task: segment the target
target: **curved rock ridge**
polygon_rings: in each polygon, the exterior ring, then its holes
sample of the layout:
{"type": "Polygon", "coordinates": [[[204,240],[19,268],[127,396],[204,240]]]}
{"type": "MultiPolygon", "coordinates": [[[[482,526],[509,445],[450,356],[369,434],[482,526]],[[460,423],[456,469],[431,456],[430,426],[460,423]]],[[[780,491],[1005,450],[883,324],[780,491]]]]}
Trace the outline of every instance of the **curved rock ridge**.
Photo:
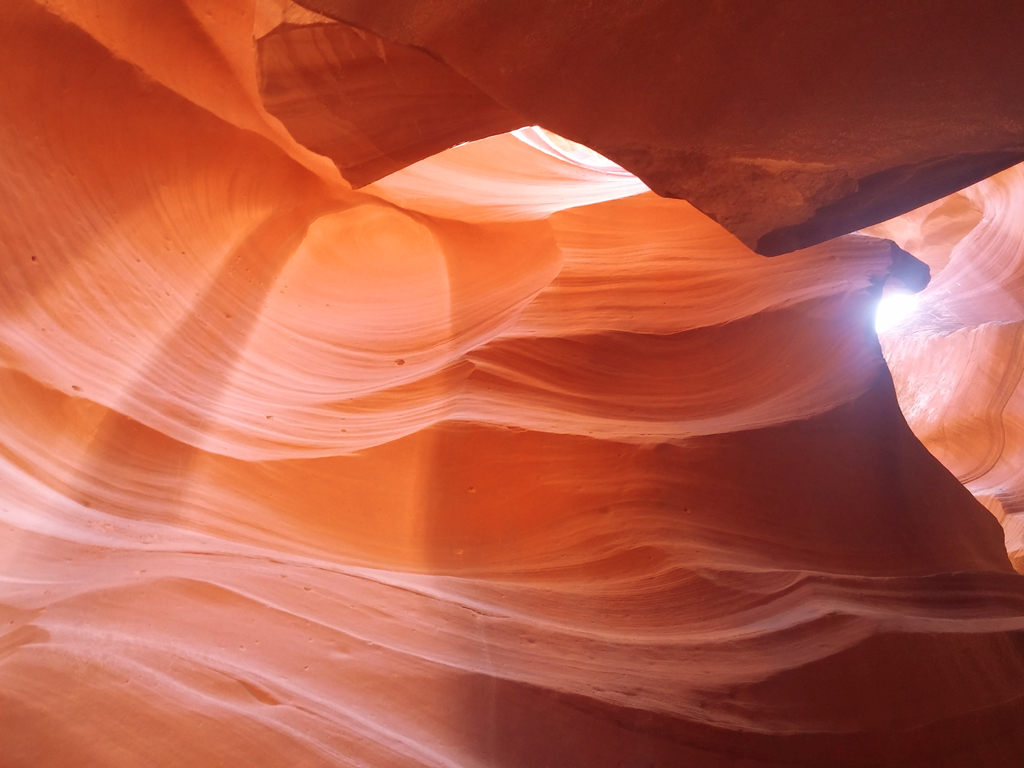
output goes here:
{"type": "MultiPolygon", "coordinates": [[[[0,225],[0,766],[548,766],[1017,766],[1024,746],[1024,584],[1009,563],[1003,537],[1015,542],[1017,339],[1018,167],[882,226],[765,260],[689,202],[661,197],[612,160],[549,131],[557,121],[458,145],[490,91],[426,45],[343,24],[285,0],[171,0],[165,3],[8,0],[0,33],[0,225]],[[882,337],[892,377],[871,323],[878,298],[896,285],[921,290],[921,304],[936,309],[882,337]]],[[[448,17],[426,3],[407,30],[436,30],[448,17]]],[[[580,99],[566,97],[565,112],[599,127],[580,99]]],[[[623,58],[622,69],[655,72],[657,60],[623,58]]],[[[648,141],[640,110],[633,141],[648,141]]],[[[600,17],[577,12],[584,33],[600,17]]]]}
{"type": "Polygon", "coordinates": [[[410,166],[368,186],[364,190],[403,207],[430,215],[472,222],[540,220],[560,210],[632,196],[648,190],[637,177],[605,161],[598,163],[564,151],[548,139],[543,129],[529,127],[516,131],[461,145],[410,166]]]}

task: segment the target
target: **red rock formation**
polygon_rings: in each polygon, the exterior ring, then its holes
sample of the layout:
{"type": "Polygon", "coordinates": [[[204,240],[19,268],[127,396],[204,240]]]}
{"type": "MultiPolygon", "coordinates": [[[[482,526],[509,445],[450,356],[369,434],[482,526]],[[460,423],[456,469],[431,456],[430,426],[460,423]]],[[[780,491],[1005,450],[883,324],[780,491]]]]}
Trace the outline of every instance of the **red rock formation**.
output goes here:
{"type": "MultiPolygon", "coordinates": [[[[458,55],[491,66],[478,41],[509,47],[529,6],[473,16],[471,4],[433,6],[336,4],[316,10],[373,28],[378,38],[284,1],[175,0],[163,3],[8,0],[0,33],[0,245],[0,766],[404,765],[1017,766],[1024,743],[1024,585],[1009,565],[1003,535],[1020,565],[1018,385],[1022,171],[1019,167],[861,234],[850,223],[914,204],[899,196],[979,177],[1016,151],[1018,115],[996,98],[1013,78],[974,87],[1005,52],[1007,22],[979,18],[969,30],[992,41],[937,125],[929,88],[911,132],[867,162],[900,119],[889,113],[906,80],[877,96],[878,121],[855,153],[842,136],[815,163],[848,179],[889,172],[866,198],[819,196],[821,173],[791,175],[774,165],[715,215],[749,242],[797,224],[774,242],[830,241],[765,260],[687,201],[659,197],[621,167],[540,128],[493,136],[411,162],[450,143],[505,128],[505,83],[531,104],[536,71],[572,80],[615,45],[625,47],[600,121],[592,105],[601,80],[562,93],[547,126],[607,148],[653,146],[675,123],[646,120],[662,93],[719,69],[660,68],[676,37],[652,37],[650,57],[631,51],[634,27],[683,33],[693,25],[666,4],[623,11],[621,34],[601,38],[602,15],[573,9],[583,61],[544,41],[571,39],[554,23],[493,60],[510,69],[494,77],[448,58],[446,41],[464,41],[458,55]],[[877,340],[871,321],[883,284],[922,288],[924,266],[933,271],[919,314],[877,340]],[[629,113],[618,100],[641,74],[660,88],[629,113]]],[[[743,55],[720,76],[738,84],[736,122],[775,136],[791,123],[828,133],[838,113],[814,101],[832,74],[786,91],[797,49],[782,43],[777,62],[756,79],[743,55]],[[805,106],[770,125],[739,107],[758,84],[805,106]]],[[[869,50],[903,39],[893,67],[955,82],[922,52],[939,44],[906,34],[919,12],[895,9],[869,50]]],[[[830,45],[856,58],[868,25],[837,16],[830,45]]],[[[684,182],[678,166],[645,150],[646,181],[684,182]]],[[[710,163],[698,187],[735,184],[731,170],[710,163]]],[[[855,125],[869,102],[858,86],[850,97],[855,125]]],[[[681,52],[700,62],[716,37],[681,52]]],[[[724,26],[766,23],[759,9],[724,26]]],[[[805,55],[812,69],[830,54],[820,45],[805,55]]]]}
{"type": "Polygon", "coordinates": [[[994,0],[968,5],[950,0],[893,3],[881,0],[841,6],[808,0],[782,2],[638,0],[624,4],[518,2],[513,5],[497,0],[299,0],[300,5],[396,42],[425,49],[496,100],[529,120],[596,149],[638,175],[660,194],[687,199],[761,253],[775,255],[820,242],[904,212],[1024,160],[1024,73],[1016,30],[1024,26],[1024,8],[994,0]]]}
{"type": "Polygon", "coordinates": [[[526,121],[495,103],[466,80],[422,50],[396,45],[369,33],[342,24],[321,22],[299,25],[282,23],[257,40],[261,94],[265,105],[301,144],[334,160],[350,183],[358,188],[457,144],[520,128],[526,121]]]}
{"type": "Polygon", "coordinates": [[[1024,168],[1018,166],[961,192],[874,229],[900,240],[928,262],[936,278],[922,295],[916,312],[882,338],[886,354],[895,376],[900,401],[913,429],[929,449],[981,499],[1004,525],[1007,547],[1018,570],[1024,569],[1024,538],[1021,469],[1024,453],[1020,432],[1022,362],[1021,329],[1024,318],[1024,284],[1021,280],[1024,255],[1024,230],[1018,213],[1024,189],[1024,168]]]}

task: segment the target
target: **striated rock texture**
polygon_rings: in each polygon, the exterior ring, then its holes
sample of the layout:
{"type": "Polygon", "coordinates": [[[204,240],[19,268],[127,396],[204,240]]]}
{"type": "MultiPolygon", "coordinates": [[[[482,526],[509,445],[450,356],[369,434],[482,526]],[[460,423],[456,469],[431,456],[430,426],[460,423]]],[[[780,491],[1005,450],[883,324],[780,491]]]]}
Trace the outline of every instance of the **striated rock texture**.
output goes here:
{"type": "Polygon", "coordinates": [[[359,188],[454,145],[523,127],[525,120],[498,105],[464,78],[425,52],[408,46],[395,45],[372,34],[338,23],[279,24],[257,41],[262,102],[303,145],[334,160],[346,180],[359,188]]]}
{"type": "Polygon", "coordinates": [[[1019,766],[1024,743],[1024,583],[1024,522],[1020,417],[1024,168],[1018,166],[944,199],[937,199],[1020,158],[1019,59],[1009,48],[1017,10],[916,3],[823,16],[809,4],[631,4],[615,14],[582,6],[202,0],[7,0],[0,12],[0,581],[0,766],[711,766],[1019,766]],[[899,287],[922,291],[919,312],[878,339],[872,326],[878,297],[899,287]],[[831,98],[840,72],[850,92],[831,98]]]}
{"type": "Polygon", "coordinates": [[[1024,570],[1024,444],[1022,440],[1024,348],[1024,226],[1020,214],[1024,199],[1024,167],[1019,166],[872,230],[903,242],[929,264],[934,278],[913,314],[881,339],[895,377],[900,401],[914,431],[928,447],[998,518],[1004,527],[1007,548],[1017,570],[1024,570]]]}

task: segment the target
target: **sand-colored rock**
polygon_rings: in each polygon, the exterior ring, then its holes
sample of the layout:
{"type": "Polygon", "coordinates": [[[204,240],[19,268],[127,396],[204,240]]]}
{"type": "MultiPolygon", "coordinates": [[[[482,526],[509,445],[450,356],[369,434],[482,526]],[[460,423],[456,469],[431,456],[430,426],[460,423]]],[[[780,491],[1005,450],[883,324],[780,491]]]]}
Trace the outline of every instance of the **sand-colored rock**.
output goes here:
{"type": "MultiPolygon", "coordinates": [[[[1017,767],[1024,745],[1024,585],[1006,554],[1020,567],[1018,386],[1021,169],[1016,168],[880,226],[765,260],[688,201],[660,197],[622,167],[545,129],[532,128],[443,149],[481,111],[452,108],[454,76],[473,84],[472,102],[504,101],[446,57],[425,68],[412,39],[362,32],[285,0],[163,3],[8,0],[0,14],[0,391],[0,767],[187,766],[840,766],[1017,767]],[[877,340],[872,314],[883,289],[922,288],[921,313],[877,340]],[[336,86],[356,113],[340,134],[327,103],[336,86]],[[412,152],[407,130],[416,115],[435,122],[412,152]],[[329,158],[304,127],[334,142],[329,158]],[[376,169],[361,181],[349,172],[365,161],[376,169]],[[286,98],[270,100],[271,73],[286,98]],[[367,79],[342,77],[354,61],[367,79]]],[[[465,33],[423,4],[401,29],[447,39],[465,33]]],[[[558,111],[602,131],[582,93],[565,95],[558,111]]],[[[511,40],[520,7],[477,32],[478,39],[511,40]]],[[[778,225],[788,202],[774,207],[744,198],[750,218],[778,225]]],[[[623,57],[622,78],[654,74],[658,58],[623,57]]],[[[521,61],[560,74],[527,37],[521,61]]],[[[603,21],[576,8],[581,46],[603,21]]],[[[616,136],[625,137],[626,115],[605,109],[616,136]]],[[[631,116],[641,143],[649,125],[639,107],[631,116]]],[[[917,61],[916,41],[895,63],[917,61]]],[[[993,131],[1014,132],[1012,113],[993,131]]],[[[791,119],[816,126],[808,110],[791,119]]]]}
{"type": "Polygon", "coordinates": [[[877,234],[895,238],[929,262],[935,278],[922,294],[916,313],[881,339],[895,378],[900,401],[911,426],[927,447],[983,501],[1004,525],[1007,548],[1016,567],[1024,570],[1024,539],[1021,468],[1024,456],[1020,433],[1022,410],[1022,351],[1021,330],[1024,319],[1024,228],[1017,214],[1024,191],[1024,168],[1018,166],[936,203],[872,229],[877,234]]]}

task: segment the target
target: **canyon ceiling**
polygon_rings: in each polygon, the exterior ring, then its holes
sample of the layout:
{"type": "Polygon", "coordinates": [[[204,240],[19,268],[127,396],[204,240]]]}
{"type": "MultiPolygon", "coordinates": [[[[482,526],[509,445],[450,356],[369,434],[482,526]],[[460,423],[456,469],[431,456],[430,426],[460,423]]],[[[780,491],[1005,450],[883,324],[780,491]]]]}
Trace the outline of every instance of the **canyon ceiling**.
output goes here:
{"type": "Polygon", "coordinates": [[[0,767],[427,766],[433,768],[898,766],[1019,768],[1024,752],[1024,524],[1024,4],[992,1],[632,0],[620,3],[454,0],[3,0],[0,34],[0,767]],[[903,292],[917,301],[903,319],[876,333],[876,305],[903,292]]]}

